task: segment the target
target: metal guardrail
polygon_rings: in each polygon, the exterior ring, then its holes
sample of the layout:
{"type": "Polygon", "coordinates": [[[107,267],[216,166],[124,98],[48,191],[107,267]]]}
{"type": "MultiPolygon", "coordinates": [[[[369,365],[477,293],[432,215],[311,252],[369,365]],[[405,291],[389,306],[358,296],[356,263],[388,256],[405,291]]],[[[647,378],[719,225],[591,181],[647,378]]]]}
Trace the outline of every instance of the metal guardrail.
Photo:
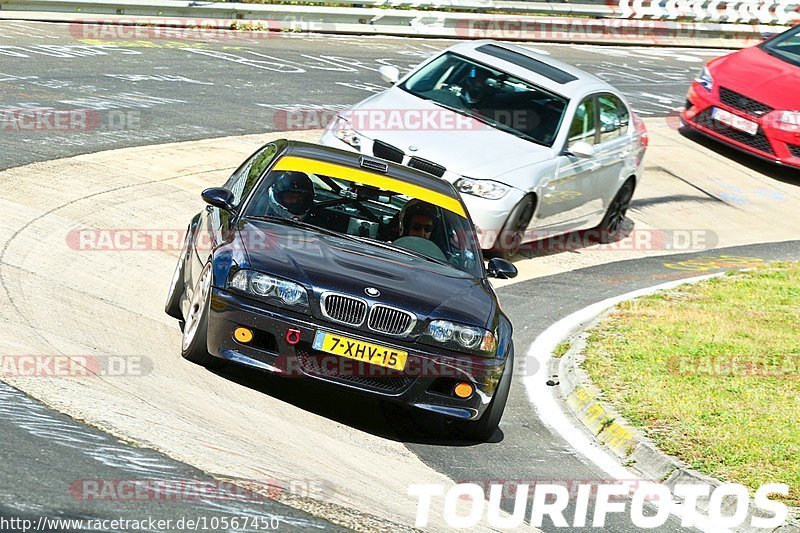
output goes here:
{"type": "MultiPolygon", "coordinates": [[[[398,6],[425,6],[426,10],[377,7],[386,5],[385,0],[322,0],[336,5],[301,5],[257,4],[163,0],[0,0],[0,18],[17,18],[174,27],[252,28],[279,31],[461,38],[465,39],[488,38],[507,40],[681,46],[740,47],[760,41],[763,33],[776,32],[776,28],[765,23],[768,14],[772,23],[800,21],[800,6],[800,0],[607,0],[620,3],[613,5],[597,5],[497,0],[433,0],[423,3],[412,0],[396,0],[398,6]],[[430,10],[436,1],[438,6],[462,11],[430,10]],[[685,22],[688,16],[699,22],[685,22]]],[[[93,32],[84,32],[88,40],[93,32]]]]}
{"type": "Polygon", "coordinates": [[[342,7],[410,10],[451,12],[541,14],[588,16],[613,16],[620,10],[615,6],[609,5],[603,0],[598,4],[571,4],[563,0],[552,2],[544,2],[512,0],[430,0],[426,1],[412,0],[297,0],[292,5],[231,2],[211,2],[160,0],[155,1],[143,0],[127,0],[120,2],[107,0],[1,0],[0,9],[8,10],[43,11],[57,11],[68,12],[76,9],[88,13],[106,13],[131,14],[144,8],[160,7],[164,10],[188,9],[212,12],[228,11],[243,19],[254,18],[248,15],[269,12],[278,7],[300,8],[305,7],[325,7],[325,4],[338,9],[342,7]]]}

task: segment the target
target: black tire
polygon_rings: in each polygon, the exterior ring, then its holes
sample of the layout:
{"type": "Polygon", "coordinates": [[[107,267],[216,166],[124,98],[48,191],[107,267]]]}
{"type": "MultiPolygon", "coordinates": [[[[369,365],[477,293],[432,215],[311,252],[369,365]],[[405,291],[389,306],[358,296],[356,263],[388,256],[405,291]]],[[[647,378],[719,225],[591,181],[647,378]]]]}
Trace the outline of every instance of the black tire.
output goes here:
{"type": "Polygon", "coordinates": [[[212,273],[211,268],[211,263],[208,263],[201,273],[190,304],[189,311],[183,330],[181,354],[186,360],[207,368],[219,368],[225,363],[209,353],[207,347],[208,325],[212,273]]]}
{"type": "Polygon", "coordinates": [[[492,249],[490,251],[488,255],[505,259],[510,259],[519,252],[526,231],[535,210],[535,203],[534,196],[529,194],[524,197],[512,210],[492,249]]]}
{"type": "Polygon", "coordinates": [[[630,205],[634,189],[634,182],[630,178],[620,189],[612,201],[602,221],[593,231],[592,238],[598,242],[603,244],[615,242],[621,238],[622,234],[622,228],[627,211],[630,205]]]}
{"type": "Polygon", "coordinates": [[[188,228],[185,237],[173,275],[170,286],[169,291],[165,305],[165,313],[181,322],[184,318],[181,311],[180,304],[182,298],[185,292],[184,273],[186,251],[188,246],[189,234],[188,228]]]}
{"type": "Polygon", "coordinates": [[[455,430],[457,435],[471,441],[485,442],[491,438],[497,430],[505,409],[510,390],[513,374],[514,357],[513,348],[508,357],[500,382],[490,403],[479,420],[475,421],[458,421],[455,425],[455,430]]]}

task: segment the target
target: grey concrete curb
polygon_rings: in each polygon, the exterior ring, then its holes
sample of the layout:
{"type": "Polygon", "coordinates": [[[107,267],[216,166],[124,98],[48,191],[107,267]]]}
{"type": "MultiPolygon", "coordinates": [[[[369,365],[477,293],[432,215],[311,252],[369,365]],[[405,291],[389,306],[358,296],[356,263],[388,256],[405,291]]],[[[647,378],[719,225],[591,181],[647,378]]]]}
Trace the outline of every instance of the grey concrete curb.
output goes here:
{"type": "MultiPolygon", "coordinates": [[[[405,36],[435,38],[478,39],[488,38],[513,41],[551,42],[730,48],[738,48],[755,44],[762,40],[762,34],[778,31],[786,27],[757,24],[706,22],[685,22],[621,18],[598,12],[598,5],[571,5],[571,11],[546,11],[544,15],[492,14],[405,9],[383,9],[371,7],[344,7],[213,2],[205,3],[170,0],[128,0],[124,2],[112,2],[104,0],[0,0],[0,19],[26,20],[80,24],[93,23],[158,26],[174,28],[195,28],[198,32],[223,30],[234,25],[244,26],[248,24],[275,32],[286,32],[405,36]]],[[[73,32],[80,38],[81,31],[76,27],[73,32]]],[[[84,38],[91,39],[91,31],[84,38]]]]}
{"type": "MultiPolygon", "coordinates": [[[[613,307],[602,312],[561,339],[558,343],[570,342],[569,349],[560,357],[552,357],[549,376],[558,376],[559,391],[570,412],[593,437],[596,442],[615,455],[628,468],[633,470],[645,479],[662,483],[674,493],[675,485],[698,484],[714,487],[721,486],[723,482],[692,469],[684,462],[659,450],[651,440],[621,416],[611,404],[603,399],[603,394],[581,367],[589,331],[601,322],[613,311],[613,307]]],[[[788,532],[800,532],[800,509],[790,509],[790,515],[785,524],[771,531],[783,533],[788,532]]],[[[762,532],[766,529],[750,527],[751,517],[756,516],[769,517],[751,504],[744,525],[735,530],[742,533],[762,532]]],[[[709,498],[699,498],[697,507],[704,515],[708,515],[709,498]]],[[[731,506],[724,511],[729,515],[735,511],[731,506]]]]}

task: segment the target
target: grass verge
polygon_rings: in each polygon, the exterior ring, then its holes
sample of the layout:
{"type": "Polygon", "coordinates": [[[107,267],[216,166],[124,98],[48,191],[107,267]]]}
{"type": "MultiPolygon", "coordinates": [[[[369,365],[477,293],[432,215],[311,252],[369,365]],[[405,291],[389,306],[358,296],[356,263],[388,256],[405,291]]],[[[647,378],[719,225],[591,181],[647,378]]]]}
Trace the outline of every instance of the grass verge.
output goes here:
{"type": "Polygon", "coordinates": [[[607,319],[589,333],[584,367],[606,396],[629,422],[641,428],[662,450],[688,463],[691,467],[722,480],[741,483],[753,489],[765,483],[786,482],[791,490],[783,502],[800,507],[800,263],[776,263],[753,271],[735,273],[621,304],[607,319]]]}

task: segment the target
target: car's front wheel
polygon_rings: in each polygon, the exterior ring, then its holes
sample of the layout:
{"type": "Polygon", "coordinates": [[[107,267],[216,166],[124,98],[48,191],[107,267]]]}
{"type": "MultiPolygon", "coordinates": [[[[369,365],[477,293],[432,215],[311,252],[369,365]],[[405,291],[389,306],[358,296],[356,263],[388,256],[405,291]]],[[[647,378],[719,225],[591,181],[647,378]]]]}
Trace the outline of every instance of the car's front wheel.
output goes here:
{"type": "Polygon", "coordinates": [[[204,267],[199,278],[192,297],[184,324],[182,342],[182,356],[192,362],[208,368],[221,366],[223,362],[208,353],[207,344],[209,304],[212,280],[211,262],[204,267]]]}
{"type": "Polygon", "coordinates": [[[497,240],[493,248],[490,252],[492,256],[509,259],[518,253],[524,240],[525,233],[533,215],[535,208],[535,200],[533,196],[529,194],[522,199],[514,208],[511,212],[503,228],[497,238],[497,240]]]}
{"type": "Polygon", "coordinates": [[[484,442],[490,439],[498,429],[500,421],[504,412],[509,394],[513,373],[514,358],[512,350],[507,359],[505,365],[500,381],[489,405],[481,417],[476,421],[458,421],[455,428],[458,435],[469,440],[484,442]]]}

